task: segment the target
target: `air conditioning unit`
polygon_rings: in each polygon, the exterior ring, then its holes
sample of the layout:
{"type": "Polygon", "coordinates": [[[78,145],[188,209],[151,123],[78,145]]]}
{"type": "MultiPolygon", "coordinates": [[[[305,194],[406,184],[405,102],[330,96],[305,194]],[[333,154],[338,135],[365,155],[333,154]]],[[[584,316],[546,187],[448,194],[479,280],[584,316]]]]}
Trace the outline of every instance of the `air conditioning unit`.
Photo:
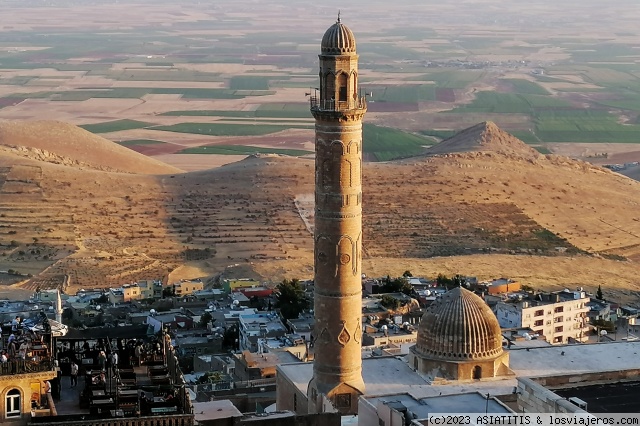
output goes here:
{"type": "Polygon", "coordinates": [[[575,397],[571,397],[567,400],[573,404],[586,411],[587,409],[587,403],[583,400],[579,398],[575,397]]]}

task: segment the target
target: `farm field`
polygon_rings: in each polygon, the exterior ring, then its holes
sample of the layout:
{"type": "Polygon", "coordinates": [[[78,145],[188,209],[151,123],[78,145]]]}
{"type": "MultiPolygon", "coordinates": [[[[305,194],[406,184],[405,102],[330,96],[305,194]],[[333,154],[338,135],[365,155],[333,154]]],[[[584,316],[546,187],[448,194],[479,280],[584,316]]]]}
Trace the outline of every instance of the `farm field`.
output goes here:
{"type": "Polygon", "coordinates": [[[632,0],[622,0],[594,13],[591,5],[575,0],[503,6],[496,0],[465,0],[457,9],[447,2],[436,5],[406,1],[394,6],[394,20],[388,20],[388,4],[380,1],[327,2],[309,9],[272,2],[225,1],[207,4],[193,0],[178,3],[137,1],[127,5],[126,15],[118,4],[73,0],[54,6],[10,0],[0,6],[0,120],[50,119],[70,122],[147,155],[159,156],[179,168],[208,167],[217,162],[211,158],[198,162],[196,155],[229,155],[241,158],[255,146],[267,153],[313,151],[313,123],[307,98],[317,87],[317,57],[320,39],[340,7],[343,19],[357,37],[360,60],[360,87],[369,99],[365,131],[365,162],[387,161],[423,153],[432,143],[479,122],[491,120],[543,153],[559,153],[591,161],[638,150],[640,123],[640,32],[637,27],[640,12],[632,0]],[[211,154],[211,145],[223,146],[211,154]],[[238,150],[226,148],[237,143],[238,150]]]}

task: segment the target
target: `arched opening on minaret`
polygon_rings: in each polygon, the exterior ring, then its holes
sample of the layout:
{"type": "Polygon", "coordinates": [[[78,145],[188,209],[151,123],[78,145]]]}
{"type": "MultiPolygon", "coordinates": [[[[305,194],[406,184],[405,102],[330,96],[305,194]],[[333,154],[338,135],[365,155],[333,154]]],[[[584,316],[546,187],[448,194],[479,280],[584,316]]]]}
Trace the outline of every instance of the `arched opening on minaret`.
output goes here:
{"type": "Polygon", "coordinates": [[[344,73],[340,73],[338,77],[338,100],[341,102],[347,102],[348,84],[348,76],[344,73]]]}
{"type": "Polygon", "coordinates": [[[335,76],[332,72],[327,72],[324,76],[323,81],[324,79],[324,100],[335,100],[335,76]]]}

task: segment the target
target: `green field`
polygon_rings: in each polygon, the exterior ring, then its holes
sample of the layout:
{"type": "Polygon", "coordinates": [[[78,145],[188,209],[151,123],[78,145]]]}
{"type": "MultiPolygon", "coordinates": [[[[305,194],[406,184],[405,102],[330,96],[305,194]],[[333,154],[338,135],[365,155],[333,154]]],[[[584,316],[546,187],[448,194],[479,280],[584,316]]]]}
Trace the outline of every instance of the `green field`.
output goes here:
{"type": "Polygon", "coordinates": [[[461,89],[466,87],[471,83],[480,79],[487,73],[483,70],[463,70],[449,69],[451,70],[441,71],[426,74],[417,79],[418,80],[435,82],[436,87],[442,88],[461,89]]]}
{"type": "Polygon", "coordinates": [[[188,148],[178,152],[180,154],[205,154],[228,155],[248,155],[260,153],[261,154],[277,154],[293,156],[301,156],[311,154],[314,152],[303,150],[268,148],[260,147],[237,145],[210,145],[208,146],[204,146],[188,148]]]}
{"type": "Polygon", "coordinates": [[[408,157],[420,154],[425,151],[425,146],[433,145],[433,141],[427,139],[413,134],[390,128],[365,123],[363,126],[363,153],[372,155],[377,161],[387,161],[398,158],[408,157]]]}
{"type": "Polygon", "coordinates": [[[171,111],[160,114],[166,116],[199,116],[222,117],[226,117],[245,118],[249,119],[256,118],[289,118],[296,119],[305,118],[311,120],[313,119],[309,109],[308,104],[295,104],[269,103],[260,105],[257,110],[249,111],[217,110],[198,110],[176,111],[171,111]]]}
{"type": "Polygon", "coordinates": [[[563,108],[570,108],[571,104],[563,100],[547,96],[524,94],[514,94],[485,91],[476,93],[476,98],[469,104],[454,108],[451,112],[464,113],[514,113],[533,114],[536,109],[563,108]]]}
{"type": "Polygon", "coordinates": [[[567,142],[640,143],[640,125],[626,125],[620,124],[614,115],[602,110],[579,110],[575,109],[560,111],[540,111],[536,116],[535,123],[537,137],[544,142],[567,142]]]}
{"type": "Polygon", "coordinates": [[[84,125],[78,126],[92,133],[96,134],[113,132],[127,130],[149,127],[151,124],[134,120],[128,120],[120,120],[84,125]]]}
{"type": "Polygon", "coordinates": [[[427,136],[442,140],[449,138],[456,134],[456,130],[440,130],[429,129],[425,130],[421,130],[419,133],[424,135],[427,136]]]}
{"type": "Polygon", "coordinates": [[[147,145],[162,144],[167,143],[162,141],[157,140],[141,139],[137,139],[135,140],[129,140],[119,141],[118,144],[125,146],[147,145]]]}
{"type": "MultiPolygon", "coordinates": [[[[379,161],[421,153],[424,146],[446,138],[462,129],[485,120],[494,121],[525,142],[534,146],[550,142],[640,142],[640,51],[634,41],[639,34],[634,25],[617,28],[622,16],[590,15],[600,26],[598,31],[578,31],[572,27],[555,27],[560,15],[540,14],[533,9],[525,18],[507,9],[490,11],[487,20],[492,30],[483,34],[462,30],[450,32],[393,15],[395,19],[357,29],[361,92],[372,92],[367,120],[422,130],[419,135],[365,123],[365,152],[379,161]],[[549,23],[549,34],[519,29],[506,17],[535,22],[537,18],[549,23]],[[490,91],[471,91],[470,87],[496,87],[490,91]],[[469,104],[460,103],[470,95],[474,97],[469,104]],[[545,83],[561,83],[545,88],[545,83]]],[[[319,34],[293,32],[286,25],[273,29],[262,29],[251,18],[198,17],[191,22],[187,15],[164,26],[147,25],[121,26],[107,18],[98,17],[100,31],[80,25],[59,31],[32,30],[5,28],[0,46],[0,84],[6,88],[0,103],[3,119],[13,119],[25,113],[13,103],[36,98],[34,116],[39,116],[37,108],[76,108],[78,122],[106,121],[81,127],[98,134],[140,128],[218,136],[261,136],[291,128],[312,129],[313,120],[305,94],[318,85],[319,34]],[[138,120],[112,120],[112,114],[84,116],[81,106],[52,104],[51,101],[81,102],[94,98],[145,99],[151,95],[175,95],[170,107],[160,101],[155,109],[133,107],[127,116],[138,120]],[[182,123],[171,126],[153,124],[155,114],[176,117],[199,117],[211,123],[182,123]],[[291,99],[295,102],[274,102],[264,95],[285,94],[282,88],[297,88],[276,99],[291,99]],[[131,81],[134,87],[111,87],[103,81],[131,81]],[[86,77],[99,77],[100,85],[89,79],[83,88],[75,83],[86,77]],[[239,64],[233,68],[210,66],[228,63],[239,64]],[[196,89],[182,82],[196,83],[196,89]]],[[[476,11],[463,10],[460,22],[484,20],[476,11]]],[[[145,139],[120,142],[126,146],[164,143],[145,139]]]]}
{"type": "Polygon", "coordinates": [[[230,79],[229,84],[229,88],[232,90],[269,90],[269,78],[264,76],[235,76],[230,79]]]}
{"type": "Polygon", "coordinates": [[[418,85],[396,86],[384,86],[372,85],[366,87],[367,92],[373,92],[372,100],[376,102],[389,102],[412,103],[435,100],[435,85],[418,85]]]}
{"type": "Polygon", "coordinates": [[[198,134],[216,136],[256,136],[269,134],[278,132],[295,127],[298,128],[311,128],[311,126],[274,125],[266,124],[254,124],[240,123],[236,124],[222,123],[179,123],[179,124],[168,126],[155,126],[151,128],[153,130],[168,131],[172,132],[198,134]]]}
{"type": "Polygon", "coordinates": [[[504,79],[500,81],[506,82],[512,85],[515,91],[520,94],[543,95],[548,95],[550,94],[546,89],[539,85],[535,83],[528,80],[520,79],[504,79]]]}

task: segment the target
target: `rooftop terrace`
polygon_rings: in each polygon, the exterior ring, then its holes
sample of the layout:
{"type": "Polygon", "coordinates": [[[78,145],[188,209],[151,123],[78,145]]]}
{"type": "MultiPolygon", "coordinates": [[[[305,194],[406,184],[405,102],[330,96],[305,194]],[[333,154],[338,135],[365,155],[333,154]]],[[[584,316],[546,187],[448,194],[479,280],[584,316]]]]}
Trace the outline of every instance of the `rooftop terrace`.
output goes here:
{"type": "Polygon", "coordinates": [[[59,399],[54,400],[56,415],[35,416],[31,418],[30,425],[102,425],[107,426],[116,419],[125,419],[130,426],[193,426],[193,410],[189,394],[169,340],[143,343],[136,339],[126,340],[121,338],[116,346],[112,346],[108,338],[100,341],[98,349],[108,353],[118,350],[118,364],[114,366],[105,365],[95,358],[95,348],[89,348],[81,353],[78,360],[79,372],[76,386],[72,386],[68,370],[61,380],[59,399]]]}

